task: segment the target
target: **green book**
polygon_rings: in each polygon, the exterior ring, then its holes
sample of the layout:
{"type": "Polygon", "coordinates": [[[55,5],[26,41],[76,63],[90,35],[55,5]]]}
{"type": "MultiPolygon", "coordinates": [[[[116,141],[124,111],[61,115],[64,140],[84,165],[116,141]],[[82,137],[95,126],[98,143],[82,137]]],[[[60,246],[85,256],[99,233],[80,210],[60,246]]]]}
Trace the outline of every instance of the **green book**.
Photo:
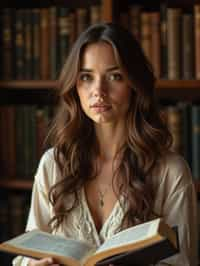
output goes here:
{"type": "Polygon", "coordinates": [[[192,173],[195,180],[196,178],[196,180],[200,179],[200,165],[199,161],[200,155],[200,105],[193,105],[192,107],[191,114],[192,128],[191,126],[192,134],[192,173]]]}

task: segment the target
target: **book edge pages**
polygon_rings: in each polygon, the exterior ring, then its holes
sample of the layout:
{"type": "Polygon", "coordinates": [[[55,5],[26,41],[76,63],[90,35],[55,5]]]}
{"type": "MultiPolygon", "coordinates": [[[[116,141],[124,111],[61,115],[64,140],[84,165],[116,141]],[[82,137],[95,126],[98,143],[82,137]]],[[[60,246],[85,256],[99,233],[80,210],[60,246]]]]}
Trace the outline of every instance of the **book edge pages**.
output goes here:
{"type": "Polygon", "coordinates": [[[6,253],[10,253],[18,255],[27,256],[25,257],[39,258],[37,259],[42,258],[51,257],[55,258],[58,263],[68,266],[80,266],[81,264],[80,262],[71,257],[66,257],[56,254],[58,253],[50,252],[52,253],[36,251],[32,249],[25,249],[20,247],[20,248],[11,245],[7,243],[2,243],[4,244],[0,244],[0,250],[6,252],[6,253]]]}
{"type": "Polygon", "coordinates": [[[1,243],[0,244],[8,244],[17,247],[21,246],[20,245],[19,241],[24,241],[29,239],[35,235],[39,234],[44,235],[46,235],[53,238],[59,238],[64,240],[65,241],[74,241],[80,244],[86,245],[90,248],[93,249],[93,246],[85,241],[81,240],[79,240],[72,238],[68,238],[64,236],[56,235],[52,234],[48,232],[37,229],[32,229],[34,230],[28,231],[26,232],[8,240],[1,243]]]}
{"type": "Polygon", "coordinates": [[[161,218],[159,218],[143,223],[128,228],[115,234],[108,239],[98,248],[97,247],[96,253],[98,253],[111,249],[115,248],[120,246],[120,247],[128,244],[135,245],[133,244],[138,243],[151,237],[153,237],[159,233],[159,225],[161,221],[161,218]],[[113,239],[118,238],[123,238],[124,233],[127,234],[127,232],[131,234],[132,234],[132,231],[137,231],[138,227],[140,230],[142,226],[143,228],[144,226],[148,226],[147,227],[145,234],[146,235],[141,236],[133,241],[133,239],[132,239],[126,243],[118,243],[114,245],[112,245],[102,249],[103,246],[108,242],[113,239]]]}
{"type": "Polygon", "coordinates": [[[111,256],[117,255],[117,254],[130,251],[137,250],[147,246],[165,239],[166,238],[158,234],[156,235],[155,235],[140,241],[139,242],[131,243],[125,245],[112,248],[111,248],[95,254],[85,260],[84,265],[85,266],[92,266],[96,264],[99,261],[111,256]]]}

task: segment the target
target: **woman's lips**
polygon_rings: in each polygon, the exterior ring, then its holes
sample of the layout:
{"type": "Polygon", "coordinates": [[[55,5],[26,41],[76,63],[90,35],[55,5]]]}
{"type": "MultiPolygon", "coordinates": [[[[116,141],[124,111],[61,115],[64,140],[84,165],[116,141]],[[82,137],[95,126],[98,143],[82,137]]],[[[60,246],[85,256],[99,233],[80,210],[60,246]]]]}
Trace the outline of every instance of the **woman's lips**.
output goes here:
{"type": "Polygon", "coordinates": [[[111,109],[111,106],[109,105],[95,104],[96,105],[92,105],[91,107],[95,112],[100,113],[105,112],[111,109]]]}

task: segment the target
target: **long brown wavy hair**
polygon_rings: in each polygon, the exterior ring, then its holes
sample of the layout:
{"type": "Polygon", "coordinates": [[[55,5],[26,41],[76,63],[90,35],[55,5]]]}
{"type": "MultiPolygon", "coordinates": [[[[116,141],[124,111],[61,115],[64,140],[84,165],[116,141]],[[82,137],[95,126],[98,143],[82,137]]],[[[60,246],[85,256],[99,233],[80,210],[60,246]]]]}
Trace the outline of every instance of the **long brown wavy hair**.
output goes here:
{"type": "Polygon", "coordinates": [[[158,106],[154,96],[155,78],[151,66],[144,54],[140,45],[131,33],[118,25],[111,23],[103,23],[90,26],[87,30],[82,33],[73,46],[60,75],[59,82],[59,102],[57,111],[52,126],[50,133],[51,138],[54,149],[54,155],[56,163],[60,171],[62,179],[50,189],[49,197],[54,209],[55,215],[50,222],[56,229],[61,224],[71,210],[77,206],[79,199],[78,195],[79,191],[89,179],[94,178],[97,174],[96,167],[93,159],[97,156],[98,150],[92,121],[83,113],[76,90],[76,81],[80,66],[80,61],[86,45],[103,41],[107,42],[112,45],[116,58],[121,66],[127,71],[128,78],[133,86],[131,101],[126,120],[127,137],[124,146],[119,150],[118,154],[121,158],[119,166],[116,170],[114,176],[118,178],[122,177],[123,182],[119,189],[129,203],[129,208],[124,217],[123,224],[128,222],[131,225],[147,221],[152,214],[155,196],[152,181],[152,175],[157,161],[163,153],[168,150],[172,142],[170,134],[158,110],[158,106]],[[73,195],[74,200],[68,209],[64,203],[69,195],[73,195]]]}

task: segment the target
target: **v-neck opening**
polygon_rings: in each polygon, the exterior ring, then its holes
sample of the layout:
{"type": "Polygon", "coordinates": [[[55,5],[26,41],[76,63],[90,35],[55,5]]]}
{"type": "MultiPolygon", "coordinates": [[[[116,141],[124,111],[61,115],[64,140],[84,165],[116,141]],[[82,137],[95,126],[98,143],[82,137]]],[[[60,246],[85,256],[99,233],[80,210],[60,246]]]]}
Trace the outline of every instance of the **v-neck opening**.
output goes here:
{"type": "Polygon", "coordinates": [[[88,204],[88,201],[85,189],[83,186],[82,193],[83,197],[83,201],[84,207],[85,207],[88,214],[89,218],[96,233],[98,237],[100,237],[102,232],[104,231],[104,229],[107,225],[111,219],[112,216],[114,212],[118,206],[120,201],[121,200],[117,199],[110,213],[107,218],[106,218],[99,231],[97,229],[94,218],[93,217],[92,213],[88,204]]]}

